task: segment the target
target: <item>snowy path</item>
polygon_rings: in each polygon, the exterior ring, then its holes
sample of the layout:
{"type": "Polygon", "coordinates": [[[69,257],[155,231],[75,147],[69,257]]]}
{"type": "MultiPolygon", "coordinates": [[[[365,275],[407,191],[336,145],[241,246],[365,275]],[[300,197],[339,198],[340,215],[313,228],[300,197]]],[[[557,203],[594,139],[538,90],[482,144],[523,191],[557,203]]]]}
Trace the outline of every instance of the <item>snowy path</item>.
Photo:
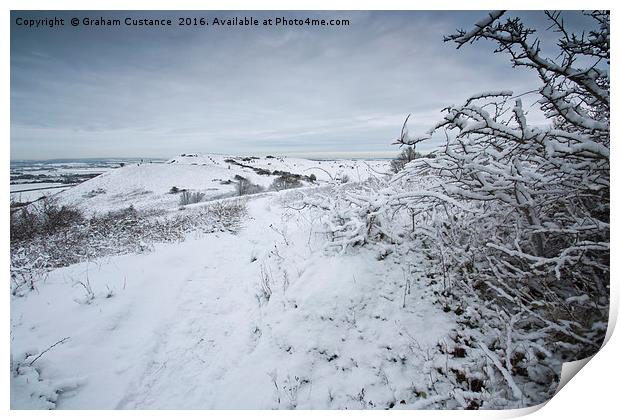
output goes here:
{"type": "MultiPolygon", "coordinates": [[[[219,233],[177,244],[160,245],[150,254],[114,257],[55,270],[37,292],[11,302],[13,357],[18,359],[27,350],[35,354],[64,336],[70,340],[45,354],[36,364],[50,389],[63,388],[56,408],[336,408],[385,407],[400,401],[410,402],[418,380],[421,384],[428,364],[428,351],[453,328],[453,320],[431,303],[414,280],[406,307],[402,308],[404,283],[399,261],[378,261],[371,251],[363,250],[352,256],[325,256],[309,232],[309,222],[302,217],[288,217],[270,196],[250,202],[251,219],[239,234],[219,233]],[[76,303],[83,291],[74,283],[87,277],[96,297],[91,304],[76,303]],[[269,276],[271,295],[267,301],[259,286],[262,270],[269,276]],[[115,292],[109,299],[105,297],[109,289],[115,292]]],[[[12,384],[12,407],[34,406],[27,394],[33,387],[16,380],[12,384]]],[[[422,264],[413,257],[410,262],[422,264]]]]}
{"type": "Polygon", "coordinates": [[[253,342],[251,323],[256,316],[257,308],[254,287],[257,276],[246,264],[238,264],[240,256],[230,253],[230,249],[238,249],[241,238],[225,235],[218,240],[218,247],[208,254],[202,257],[204,266],[186,278],[175,304],[176,310],[163,324],[147,368],[129,387],[132,391],[118,404],[117,408],[183,408],[206,407],[212,399],[213,387],[243,356],[251,351],[253,342]]]}

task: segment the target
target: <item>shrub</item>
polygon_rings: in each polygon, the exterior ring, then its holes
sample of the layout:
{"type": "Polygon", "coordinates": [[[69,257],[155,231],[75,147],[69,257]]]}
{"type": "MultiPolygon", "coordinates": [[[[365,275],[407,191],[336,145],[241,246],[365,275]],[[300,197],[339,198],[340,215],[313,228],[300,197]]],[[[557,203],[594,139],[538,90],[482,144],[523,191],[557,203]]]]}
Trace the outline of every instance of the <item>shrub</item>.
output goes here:
{"type": "Polygon", "coordinates": [[[271,175],[271,171],[267,170],[268,169],[258,168],[254,168],[254,171],[259,175],[271,175]]]}
{"type": "Polygon", "coordinates": [[[205,194],[201,192],[195,192],[183,191],[180,196],[179,203],[181,206],[198,203],[204,200],[205,194]]]}
{"type": "Polygon", "coordinates": [[[74,207],[64,205],[60,206],[52,200],[48,199],[43,201],[42,206],[42,228],[45,233],[53,233],[59,230],[81,222],[84,218],[81,211],[74,207]]]}
{"type": "Polygon", "coordinates": [[[243,217],[246,213],[245,204],[240,201],[228,201],[205,207],[187,207],[185,211],[172,213],[152,211],[138,211],[132,206],[122,209],[93,216],[88,220],[82,220],[48,235],[40,229],[41,223],[38,213],[34,212],[35,207],[30,205],[25,213],[14,212],[11,216],[11,293],[15,296],[22,296],[31,291],[36,290],[37,283],[44,281],[48,270],[52,268],[66,266],[104,256],[149,252],[153,243],[170,243],[184,240],[189,233],[199,231],[206,233],[226,231],[234,233],[240,227],[243,217]],[[24,232],[24,227],[29,227],[29,231],[24,232]]]}
{"type": "Polygon", "coordinates": [[[397,157],[390,162],[390,166],[393,172],[396,173],[400,172],[404,168],[406,164],[419,157],[421,157],[421,155],[415,151],[413,147],[409,146],[400,152],[397,157]]]}
{"type": "Polygon", "coordinates": [[[33,238],[37,232],[38,218],[36,214],[30,210],[28,206],[16,211],[11,212],[10,217],[10,236],[11,242],[33,238]]]}
{"type": "Polygon", "coordinates": [[[271,190],[278,191],[294,188],[298,188],[302,186],[302,184],[298,177],[291,175],[282,175],[274,180],[270,187],[271,190]]]}
{"type": "Polygon", "coordinates": [[[240,176],[236,175],[234,178],[238,180],[237,185],[237,193],[239,196],[246,195],[255,194],[264,191],[263,187],[259,185],[251,183],[249,180],[240,176]]]}
{"type": "Polygon", "coordinates": [[[247,210],[245,204],[241,202],[237,201],[229,201],[225,202],[216,202],[208,206],[208,212],[214,216],[219,221],[226,221],[239,220],[242,216],[246,214],[247,210]]]}
{"type": "Polygon", "coordinates": [[[90,226],[97,228],[110,229],[114,226],[117,226],[125,224],[131,224],[139,219],[138,211],[131,204],[130,206],[122,209],[108,212],[100,216],[95,215],[90,218],[90,226]]]}
{"type": "Polygon", "coordinates": [[[55,200],[47,198],[36,203],[23,207],[16,211],[13,211],[10,215],[10,235],[11,241],[18,241],[31,239],[40,235],[50,235],[64,229],[76,224],[81,223],[84,219],[83,213],[75,207],[66,205],[59,206],[55,200]]]}

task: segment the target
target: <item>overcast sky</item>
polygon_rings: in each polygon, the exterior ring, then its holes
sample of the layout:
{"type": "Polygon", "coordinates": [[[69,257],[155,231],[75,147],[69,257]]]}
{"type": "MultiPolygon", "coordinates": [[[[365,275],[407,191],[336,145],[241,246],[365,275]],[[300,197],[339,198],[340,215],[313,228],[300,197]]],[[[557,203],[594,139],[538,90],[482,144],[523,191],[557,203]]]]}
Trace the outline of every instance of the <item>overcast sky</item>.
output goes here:
{"type": "MultiPolygon", "coordinates": [[[[412,113],[410,131],[424,131],[439,119],[441,109],[481,90],[504,89],[524,92],[537,86],[535,75],[523,69],[513,70],[506,55],[492,54],[493,44],[482,43],[456,50],[454,45],[442,43],[442,37],[459,28],[468,29],[487,12],[142,12],[11,12],[11,159],[37,159],[83,157],[169,157],[180,153],[205,152],[245,154],[274,153],[311,156],[389,156],[398,152],[393,143],[407,114],[412,113]],[[148,28],[67,26],[48,29],[33,29],[15,25],[16,17],[39,18],[62,16],[67,24],[72,17],[172,17],[213,17],[253,16],[259,19],[281,16],[292,18],[316,17],[350,19],[348,27],[184,27],[148,28]]],[[[581,20],[575,13],[566,17],[578,26],[581,20]]],[[[534,24],[542,22],[535,14],[527,16],[534,24]]]]}

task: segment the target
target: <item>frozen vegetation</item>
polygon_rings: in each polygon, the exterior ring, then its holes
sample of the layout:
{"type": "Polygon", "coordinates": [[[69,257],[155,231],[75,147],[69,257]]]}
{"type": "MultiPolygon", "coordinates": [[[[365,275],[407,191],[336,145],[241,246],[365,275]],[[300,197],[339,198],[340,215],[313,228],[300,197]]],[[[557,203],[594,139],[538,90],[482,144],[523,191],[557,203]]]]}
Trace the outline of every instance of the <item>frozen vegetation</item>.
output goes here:
{"type": "Polygon", "coordinates": [[[531,126],[520,96],[509,91],[483,92],[445,110],[443,119],[422,136],[409,134],[405,122],[398,142],[406,147],[402,161],[314,161],[290,158],[185,154],[163,163],[135,163],[103,174],[11,214],[11,408],[74,409],[96,408],[427,409],[494,409],[526,407],[547,401],[556,390],[562,362],[590,356],[598,350],[605,336],[609,306],[609,80],[605,64],[609,59],[609,14],[591,13],[597,29],[583,38],[571,37],[556,13],[546,16],[559,35],[560,59],[544,58],[528,28],[496,11],[479,22],[475,28],[446,38],[460,46],[484,39],[496,42],[517,67],[535,68],[542,82],[536,97],[550,122],[547,126],[531,126]],[[446,142],[432,153],[420,154],[415,150],[439,132],[446,142]]]}

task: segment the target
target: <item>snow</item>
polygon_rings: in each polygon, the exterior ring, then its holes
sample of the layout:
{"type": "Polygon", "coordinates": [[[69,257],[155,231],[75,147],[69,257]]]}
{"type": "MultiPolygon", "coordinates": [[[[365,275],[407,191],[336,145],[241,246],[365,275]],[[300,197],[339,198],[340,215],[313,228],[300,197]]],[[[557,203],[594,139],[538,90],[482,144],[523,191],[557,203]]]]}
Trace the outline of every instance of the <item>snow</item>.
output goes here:
{"type": "MultiPolygon", "coordinates": [[[[182,243],[155,245],[152,252],[102,258],[52,270],[35,292],[12,300],[11,309],[13,363],[21,363],[20,374],[12,378],[11,408],[107,409],[128,408],[385,408],[401,401],[412,402],[411,383],[424,383],[425,349],[431,349],[454,329],[454,319],[436,306],[416,279],[403,309],[403,272],[396,258],[379,261],[372,249],[344,256],[325,254],[324,238],[310,214],[291,210],[283,197],[296,192],[263,194],[248,201],[249,217],[239,233],[197,234],[182,243]],[[44,353],[30,368],[27,364],[39,353],[66,336],[68,340],[44,353]],[[267,297],[260,285],[261,272],[266,273],[271,295],[267,297]],[[89,285],[95,298],[85,304],[86,289],[79,282],[89,285]]],[[[190,165],[141,166],[112,171],[119,173],[151,173],[150,184],[169,188],[166,176],[155,177],[156,168],[173,167],[179,172],[197,169],[190,165]]],[[[112,172],[98,182],[115,178],[112,172]]],[[[128,176],[126,186],[136,181],[128,176]]]]}
{"type": "MultiPolygon", "coordinates": [[[[236,175],[246,178],[251,182],[267,189],[278,175],[259,175],[253,168],[275,171],[284,171],[305,176],[316,175],[317,185],[325,184],[346,175],[350,180],[359,182],[388,171],[389,161],[382,160],[370,161],[343,160],[315,161],[304,159],[275,157],[271,158],[263,157],[244,161],[242,157],[211,154],[184,154],[162,163],[137,163],[109,171],[68,190],[56,196],[61,203],[79,206],[88,213],[97,213],[120,209],[127,206],[128,200],[137,209],[178,209],[179,196],[169,193],[172,187],[205,193],[206,201],[233,195],[235,191],[235,183],[222,184],[227,181],[234,181],[236,175]],[[232,159],[239,164],[253,167],[245,167],[227,162],[232,159]]],[[[305,181],[306,186],[314,185],[305,181]]]]}
{"type": "MultiPolygon", "coordinates": [[[[11,299],[11,407],[17,409],[221,409],[516,408],[547,400],[555,387],[556,356],[542,339],[553,331],[593,346],[593,341],[573,333],[569,324],[542,319],[538,313],[524,309],[512,318],[492,305],[480,304],[470,281],[460,281],[452,267],[468,263],[467,250],[456,252],[452,248],[472,244],[471,220],[485,217],[485,207],[460,198],[478,200],[532,174],[530,165],[515,165],[513,171],[464,154],[462,167],[475,172],[483,187],[467,195],[467,185],[447,183],[431,173],[417,177],[415,169],[440,165],[438,159],[417,159],[392,179],[384,178],[389,161],[316,161],[282,158],[246,158],[216,155],[182,155],[166,162],[134,164],[115,169],[56,195],[59,203],[80,206],[88,219],[80,229],[39,238],[38,242],[12,244],[12,271],[19,286],[11,299]],[[275,171],[317,175],[314,183],[303,177],[303,187],[281,191],[269,190],[275,171]],[[236,197],[234,176],[241,176],[266,188],[264,193],[236,197]],[[169,192],[172,186],[206,194],[206,202],[179,206],[179,195],[169,192]],[[91,224],[88,217],[133,206],[132,217],[113,216],[111,224],[91,224]],[[242,222],[220,220],[243,206],[238,212],[242,222]],[[542,327],[525,331],[520,325],[527,319],[542,327]],[[453,293],[455,283],[465,291],[462,296],[453,293]],[[444,216],[447,205],[455,214],[444,216]],[[414,179],[416,188],[405,188],[414,179]]],[[[557,258],[530,257],[517,241],[496,243],[494,236],[481,253],[498,277],[506,274],[500,255],[517,256],[542,266],[573,263],[573,252],[557,258]]],[[[503,302],[516,302],[511,289],[502,283],[486,283],[503,302]]],[[[588,304],[592,299],[573,293],[568,305],[588,304]]],[[[532,199],[531,189],[519,187],[524,202],[532,199]]],[[[536,223],[535,229],[562,229],[559,225],[536,223]]],[[[583,243],[584,248],[606,250],[597,242],[583,243]]]]}
{"type": "Polygon", "coordinates": [[[464,32],[457,37],[454,37],[454,40],[459,44],[463,44],[468,42],[477,36],[491,24],[505,13],[504,11],[495,11],[487,13],[489,14],[474,24],[474,28],[467,32],[464,32]]]}

